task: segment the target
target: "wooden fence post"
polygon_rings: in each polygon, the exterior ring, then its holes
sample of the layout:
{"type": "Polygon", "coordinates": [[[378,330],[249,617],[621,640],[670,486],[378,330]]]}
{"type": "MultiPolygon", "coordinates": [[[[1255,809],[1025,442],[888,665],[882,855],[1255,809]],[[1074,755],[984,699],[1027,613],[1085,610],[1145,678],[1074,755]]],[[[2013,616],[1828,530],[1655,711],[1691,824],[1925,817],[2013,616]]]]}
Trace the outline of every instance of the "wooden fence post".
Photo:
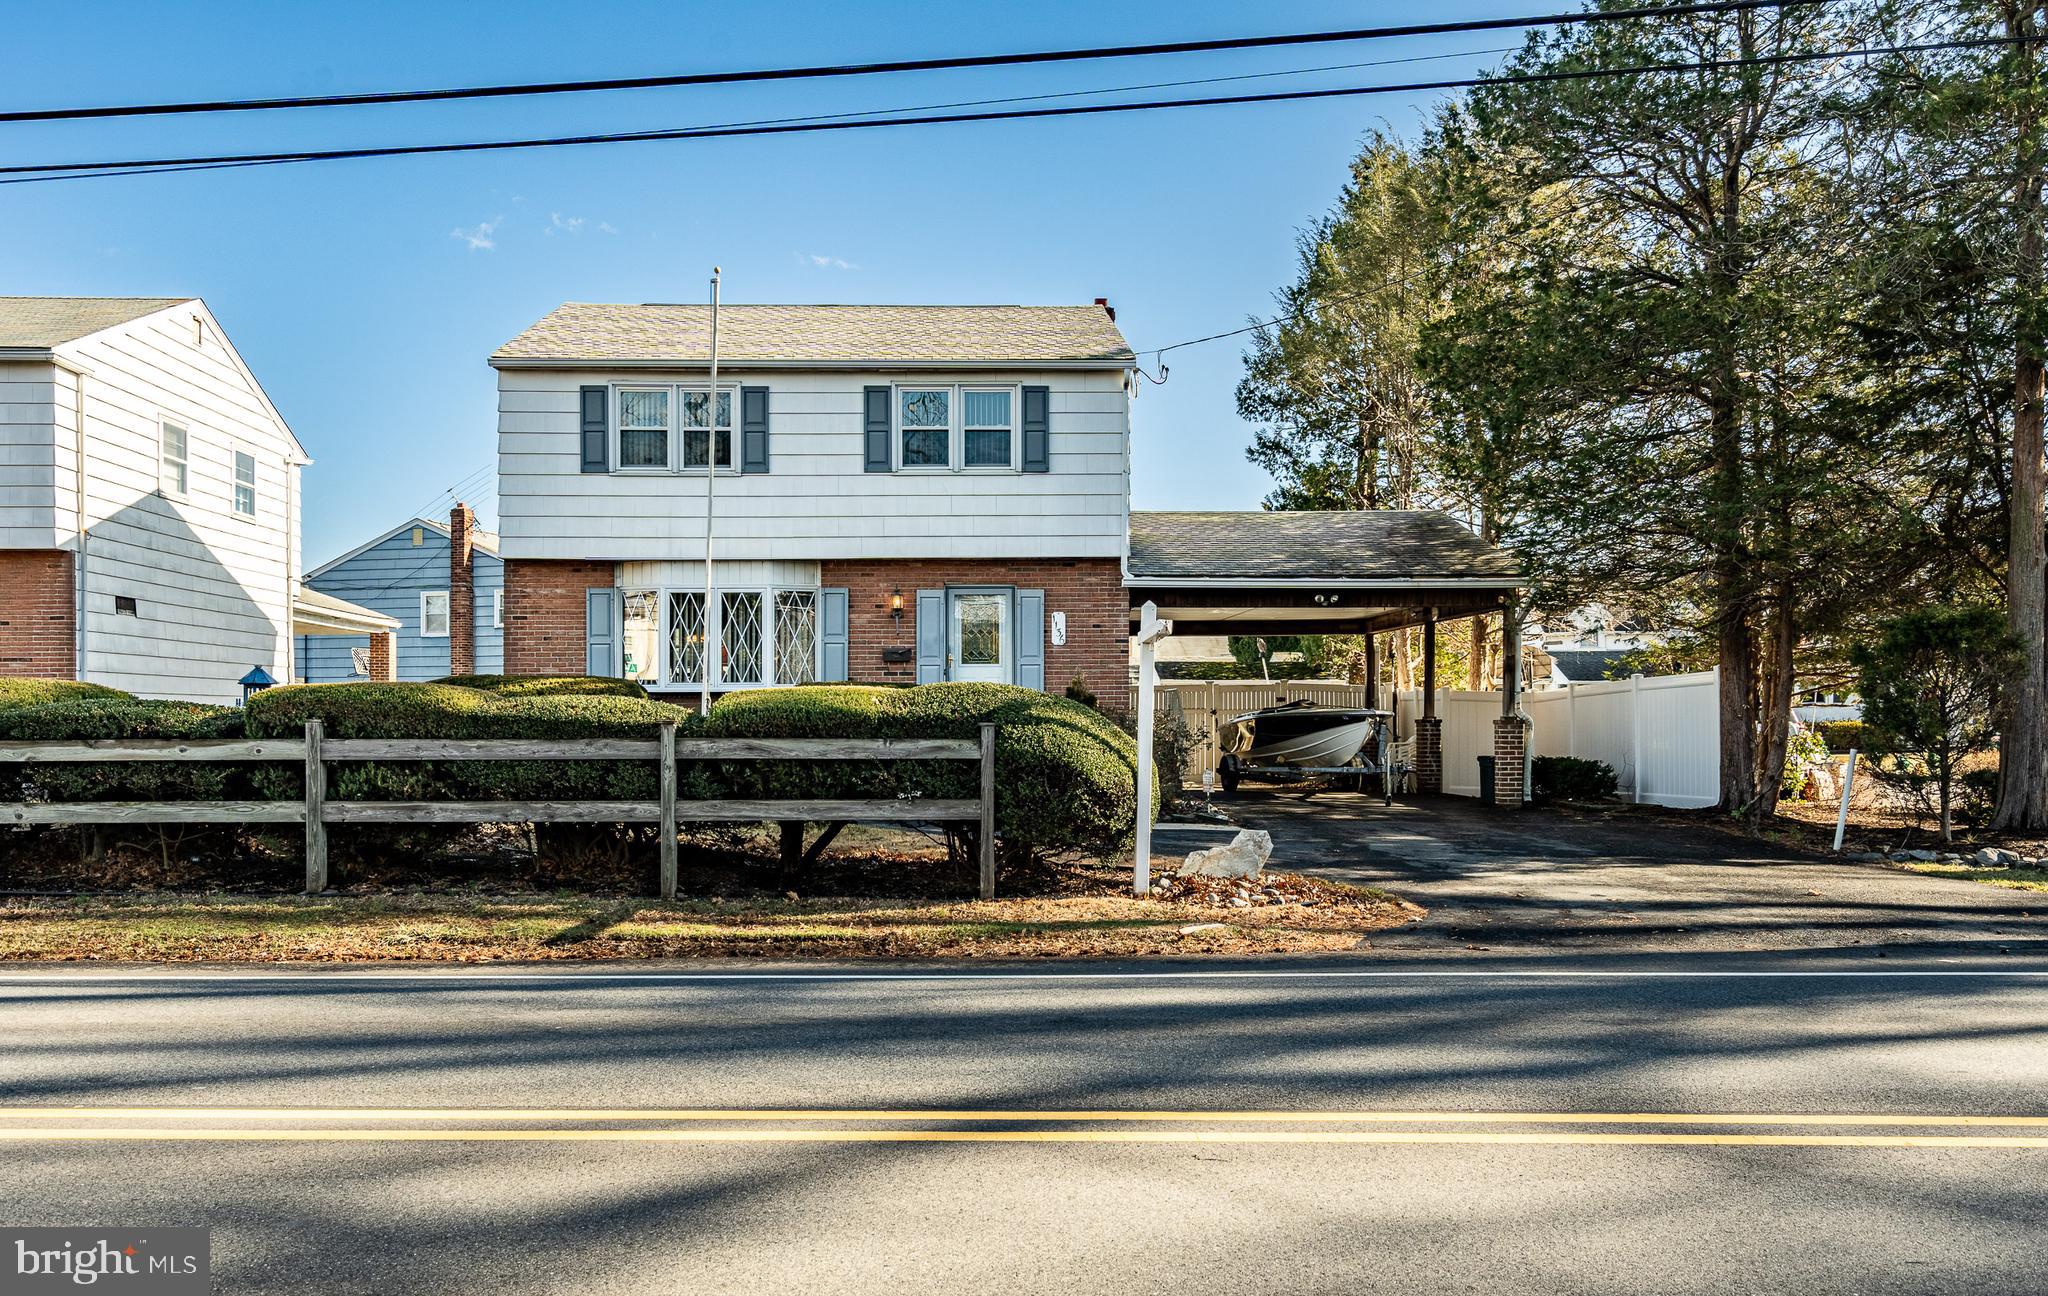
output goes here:
{"type": "Polygon", "coordinates": [[[324,819],[325,811],[326,773],[322,752],[323,724],[318,718],[305,721],[305,776],[304,783],[306,894],[317,894],[325,890],[328,882],[328,845],[324,819]]]}
{"type": "Polygon", "coordinates": [[[979,854],[980,874],[979,895],[982,900],[993,900],[995,893],[996,874],[995,851],[995,787],[996,725],[984,722],[980,727],[980,789],[979,854]]]}
{"type": "Polygon", "coordinates": [[[677,885],[677,763],[676,748],[677,726],[672,722],[661,725],[659,788],[660,810],[660,894],[664,901],[674,901],[677,885]]]}

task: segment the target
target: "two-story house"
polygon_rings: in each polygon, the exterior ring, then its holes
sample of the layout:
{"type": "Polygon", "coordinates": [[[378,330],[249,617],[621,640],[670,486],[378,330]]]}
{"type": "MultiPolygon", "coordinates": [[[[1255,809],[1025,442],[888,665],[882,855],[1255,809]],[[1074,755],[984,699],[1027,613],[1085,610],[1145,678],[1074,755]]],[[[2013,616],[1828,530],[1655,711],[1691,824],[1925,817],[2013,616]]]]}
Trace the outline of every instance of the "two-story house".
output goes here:
{"type": "Polygon", "coordinates": [[[1123,584],[1134,357],[1105,301],[1083,306],[728,305],[719,312],[717,392],[710,390],[711,314],[708,305],[566,303],[498,350],[500,547],[505,569],[504,653],[507,672],[621,674],[673,695],[825,680],[888,682],[988,679],[1059,691],[1076,678],[1098,691],[1126,682],[1129,608],[1123,584]]]}
{"type": "Polygon", "coordinates": [[[239,701],[239,681],[255,667],[283,682],[293,679],[293,628],[316,634],[389,631],[394,621],[336,599],[303,596],[298,586],[299,470],[310,460],[206,305],[197,298],[0,297],[0,675],[87,680],[150,696],[213,702],[239,701]]]}

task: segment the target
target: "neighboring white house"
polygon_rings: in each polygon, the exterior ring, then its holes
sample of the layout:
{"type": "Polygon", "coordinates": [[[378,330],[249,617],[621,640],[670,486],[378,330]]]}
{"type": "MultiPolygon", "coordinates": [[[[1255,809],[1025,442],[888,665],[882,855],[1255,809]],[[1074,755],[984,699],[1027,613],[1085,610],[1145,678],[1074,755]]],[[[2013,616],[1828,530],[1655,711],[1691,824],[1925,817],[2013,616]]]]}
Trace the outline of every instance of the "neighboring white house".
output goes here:
{"type": "Polygon", "coordinates": [[[1135,360],[1106,303],[1072,306],[725,306],[720,313],[718,401],[709,399],[709,307],[566,303],[498,350],[500,532],[506,584],[505,655],[508,672],[626,674],[658,689],[688,694],[825,678],[865,681],[999,680],[1059,691],[1077,676],[1099,691],[1125,683],[1128,606],[1122,582],[1128,511],[1130,403],[1135,360]],[[704,565],[707,508],[714,551],[713,592],[707,603],[704,565]],[[717,470],[706,497],[714,420],[717,470]]]}
{"type": "MultiPolygon", "coordinates": [[[[289,682],[299,567],[299,471],[309,458],[204,303],[196,298],[12,298],[0,298],[0,674],[89,680],[149,696],[227,703],[240,698],[239,680],[254,667],[289,682]]],[[[300,628],[316,634],[389,629],[389,618],[321,599],[300,628]]]]}

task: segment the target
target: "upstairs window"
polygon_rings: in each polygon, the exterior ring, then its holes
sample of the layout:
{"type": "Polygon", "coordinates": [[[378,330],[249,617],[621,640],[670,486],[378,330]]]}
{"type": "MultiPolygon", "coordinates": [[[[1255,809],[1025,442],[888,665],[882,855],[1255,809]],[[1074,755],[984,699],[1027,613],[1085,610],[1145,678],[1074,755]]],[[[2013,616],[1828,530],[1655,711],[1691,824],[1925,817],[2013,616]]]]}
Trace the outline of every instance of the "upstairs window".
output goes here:
{"type": "Polygon", "coordinates": [[[234,509],[237,514],[253,518],[256,514],[256,463],[253,455],[237,450],[234,454],[234,509]]]}
{"type": "Polygon", "coordinates": [[[950,466],[951,388],[902,388],[899,392],[900,463],[905,468],[950,466]]]}
{"type": "Polygon", "coordinates": [[[449,591],[421,591],[421,637],[426,638],[448,637],[449,633],[450,619],[449,591]]]}
{"type": "Polygon", "coordinates": [[[185,427],[165,421],[161,426],[161,457],[160,486],[165,493],[180,497],[186,496],[189,488],[189,438],[185,427]]]}
{"type": "Polygon", "coordinates": [[[669,460],[670,390],[662,389],[623,389],[618,392],[619,426],[619,465],[623,468],[667,468],[669,460]]]}
{"type": "MultiPolygon", "coordinates": [[[[712,430],[710,423],[711,400],[708,390],[683,390],[681,395],[684,418],[683,463],[684,468],[704,469],[706,465],[712,430]]],[[[716,431],[717,467],[728,470],[732,465],[733,391],[720,390],[717,399],[716,431]]]]}
{"type": "Polygon", "coordinates": [[[1006,390],[967,390],[962,392],[963,467],[1009,467],[1012,462],[1012,391],[1006,390]]]}

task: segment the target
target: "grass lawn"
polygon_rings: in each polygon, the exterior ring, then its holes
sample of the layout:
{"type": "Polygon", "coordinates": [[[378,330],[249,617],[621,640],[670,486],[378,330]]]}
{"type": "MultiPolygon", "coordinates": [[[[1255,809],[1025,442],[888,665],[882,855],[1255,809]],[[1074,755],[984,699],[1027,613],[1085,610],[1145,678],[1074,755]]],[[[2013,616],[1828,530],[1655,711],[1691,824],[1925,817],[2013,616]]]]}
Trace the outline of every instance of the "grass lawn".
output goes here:
{"type": "Polygon", "coordinates": [[[212,894],[12,899],[0,905],[0,961],[287,962],[570,960],[750,956],[786,958],[1017,958],[1316,952],[1358,948],[1373,931],[1413,921],[1423,910],[1379,891],[1284,875],[1268,875],[1281,899],[1235,908],[1224,891],[1169,901],[1105,893],[975,901],[850,898],[677,900],[676,904],[583,896],[491,895],[258,897],[212,894]]]}
{"type": "Polygon", "coordinates": [[[2006,869],[1982,869],[1965,864],[1961,865],[1918,861],[1897,863],[1896,867],[1920,873],[1958,878],[2016,890],[2048,892],[2048,870],[2020,868],[2006,869]]]}

